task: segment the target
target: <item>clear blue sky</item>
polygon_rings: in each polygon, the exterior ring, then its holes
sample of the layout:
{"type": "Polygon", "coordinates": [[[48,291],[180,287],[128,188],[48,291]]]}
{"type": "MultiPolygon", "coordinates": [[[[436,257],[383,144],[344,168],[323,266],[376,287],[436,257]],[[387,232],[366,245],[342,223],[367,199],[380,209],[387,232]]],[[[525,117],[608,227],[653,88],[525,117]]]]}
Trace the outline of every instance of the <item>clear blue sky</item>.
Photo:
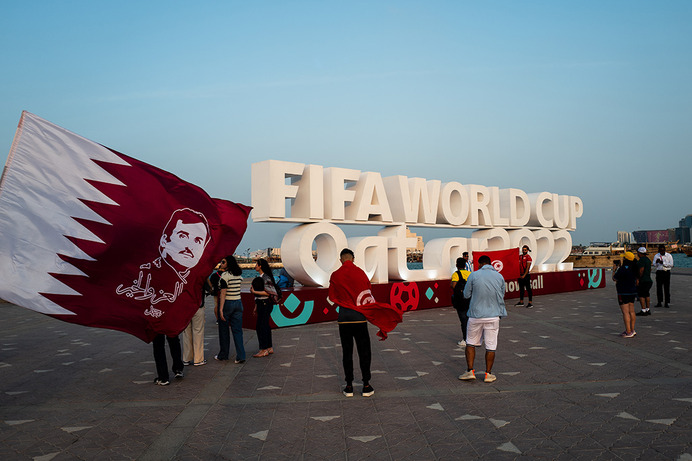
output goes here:
{"type": "MultiPolygon", "coordinates": [[[[4,2],[0,10],[0,160],[4,164],[22,110],[27,110],[90,139],[164,169],[204,188],[213,196],[250,204],[250,163],[275,159],[450,181],[576,195],[583,199],[584,212],[573,235],[574,243],[616,240],[616,231],[675,227],[679,219],[692,211],[690,196],[692,157],[692,1],[644,1],[566,2],[544,1],[305,1],[129,2],[60,1],[4,2]]],[[[238,251],[280,245],[286,225],[252,224],[238,251]]],[[[439,231],[419,232],[427,238],[450,235],[439,231]]],[[[377,228],[367,228],[356,235],[374,233],[377,228]]]]}

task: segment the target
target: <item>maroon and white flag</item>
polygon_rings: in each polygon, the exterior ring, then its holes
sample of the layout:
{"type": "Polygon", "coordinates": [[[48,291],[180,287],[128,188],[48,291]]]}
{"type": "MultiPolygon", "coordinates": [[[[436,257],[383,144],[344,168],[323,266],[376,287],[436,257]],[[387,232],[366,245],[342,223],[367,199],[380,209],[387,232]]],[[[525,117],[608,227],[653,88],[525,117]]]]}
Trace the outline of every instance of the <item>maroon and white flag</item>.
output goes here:
{"type": "Polygon", "coordinates": [[[235,250],[246,229],[250,207],[224,200],[210,198],[201,188],[184,181],[174,175],[88,140],[27,112],[23,112],[0,183],[0,298],[71,323],[125,331],[149,343],[157,334],[177,335],[185,328],[202,302],[202,283],[218,261],[235,250]]]}

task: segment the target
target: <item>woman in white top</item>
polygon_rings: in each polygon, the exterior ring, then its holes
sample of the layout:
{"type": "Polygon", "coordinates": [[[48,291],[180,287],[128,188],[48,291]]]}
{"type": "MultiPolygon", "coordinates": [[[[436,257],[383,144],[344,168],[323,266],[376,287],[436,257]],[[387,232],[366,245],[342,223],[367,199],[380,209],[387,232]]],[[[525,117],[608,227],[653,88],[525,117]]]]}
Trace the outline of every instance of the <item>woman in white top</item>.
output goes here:
{"type": "Polygon", "coordinates": [[[246,354],[244,349],[242,323],[243,319],[243,307],[240,296],[242,277],[242,271],[233,255],[228,255],[222,262],[226,262],[226,271],[222,273],[219,282],[219,294],[220,304],[223,306],[220,311],[217,305],[217,312],[220,347],[220,351],[215,357],[216,360],[229,360],[230,344],[229,326],[232,333],[236,352],[235,363],[244,363],[246,359],[246,354]]]}

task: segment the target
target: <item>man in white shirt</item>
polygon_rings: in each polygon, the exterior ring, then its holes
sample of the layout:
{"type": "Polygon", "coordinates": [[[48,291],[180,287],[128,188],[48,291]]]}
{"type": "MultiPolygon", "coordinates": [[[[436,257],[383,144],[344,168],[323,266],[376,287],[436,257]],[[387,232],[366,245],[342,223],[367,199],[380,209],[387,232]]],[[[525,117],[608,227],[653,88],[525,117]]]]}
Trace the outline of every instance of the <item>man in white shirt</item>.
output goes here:
{"type": "Polygon", "coordinates": [[[664,307],[668,308],[671,300],[670,291],[670,280],[671,270],[674,265],[673,256],[665,251],[665,245],[659,245],[659,252],[654,257],[652,263],[656,271],[656,279],[657,301],[656,307],[661,307],[662,300],[664,300],[664,307]]]}

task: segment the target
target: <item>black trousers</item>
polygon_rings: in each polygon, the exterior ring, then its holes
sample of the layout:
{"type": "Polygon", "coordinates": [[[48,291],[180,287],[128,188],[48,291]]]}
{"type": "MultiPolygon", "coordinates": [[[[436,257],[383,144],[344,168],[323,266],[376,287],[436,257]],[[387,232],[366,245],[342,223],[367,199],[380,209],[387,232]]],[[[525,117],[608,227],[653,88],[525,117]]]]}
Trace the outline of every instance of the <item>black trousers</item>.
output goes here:
{"type": "Polygon", "coordinates": [[[346,383],[350,386],[354,380],[353,359],[353,344],[355,339],[356,346],[358,353],[360,367],[364,384],[369,384],[371,377],[370,369],[371,361],[371,352],[370,339],[367,327],[367,322],[361,322],[357,323],[339,323],[339,332],[342,344],[343,360],[343,364],[346,383]]]}
{"type": "Polygon", "coordinates": [[[465,342],[467,334],[468,315],[468,311],[470,304],[470,299],[462,299],[460,300],[453,296],[452,299],[453,308],[455,309],[458,315],[460,321],[462,334],[462,338],[465,342]]]}
{"type": "Polygon", "coordinates": [[[526,277],[520,278],[518,279],[519,289],[519,295],[520,301],[523,301],[525,288],[527,293],[528,298],[528,302],[532,302],[532,290],[531,283],[530,274],[527,274],[526,277]]]}
{"type": "Polygon", "coordinates": [[[671,300],[670,291],[670,282],[671,272],[664,270],[656,271],[656,283],[657,299],[657,303],[661,303],[664,298],[665,300],[665,304],[669,304],[671,300]]]}
{"type": "Polygon", "coordinates": [[[267,349],[273,347],[272,340],[272,335],[270,323],[270,318],[273,307],[272,302],[268,299],[256,299],[257,316],[256,325],[256,332],[260,350],[267,349]]]}
{"type": "Polygon", "coordinates": [[[454,308],[457,312],[460,321],[462,333],[462,338],[465,342],[467,336],[468,312],[468,308],[464,309],[460,309],[454,308]]]}
{"type": "Polygon", "coordinates": [[[172,368],[173,372],[183,371],[182,351],[179,336],[168,337],[163,334],[158,334],[153,341],[153,348],[158,378],[163,381],[168,381],[169,377],[165,345],[167,339],[170,351],[173,364],[172,368]]]}

